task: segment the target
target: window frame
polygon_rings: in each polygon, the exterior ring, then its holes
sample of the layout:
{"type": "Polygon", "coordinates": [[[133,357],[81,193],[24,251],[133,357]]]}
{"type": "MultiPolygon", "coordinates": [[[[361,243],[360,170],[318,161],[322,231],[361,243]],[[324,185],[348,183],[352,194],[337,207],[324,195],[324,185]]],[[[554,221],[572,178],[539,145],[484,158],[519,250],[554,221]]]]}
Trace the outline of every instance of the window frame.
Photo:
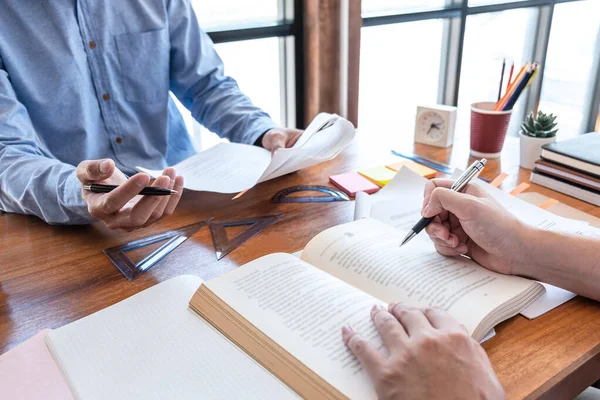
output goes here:
{"type": "Polygon", "coordinates": [[[246,25],[238,25],[221,29],[217,27],[205,30],[215,44],[276,37],[279,38],[280,52],[280,85],[282,93],[281,117],[282,125],[303,128],[304,114],[304,52],[303,14],[304,0],[278,0],[279,17],[277,22],[261,24],[246,25]]]}

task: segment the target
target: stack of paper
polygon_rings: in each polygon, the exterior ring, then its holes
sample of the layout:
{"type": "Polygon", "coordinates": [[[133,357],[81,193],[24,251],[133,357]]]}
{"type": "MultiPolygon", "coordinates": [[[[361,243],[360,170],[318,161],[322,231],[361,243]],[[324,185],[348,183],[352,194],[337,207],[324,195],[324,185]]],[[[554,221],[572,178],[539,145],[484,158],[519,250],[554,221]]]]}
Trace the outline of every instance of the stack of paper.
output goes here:
{"type": "MultiPolygon", "coordinates": [[[[331,159],[338,155],[353,139],[356,131],[350,122],[334,114],[321,113],[315,118],[292,148],[282,149],[277,150],[273,155],[266,149],[256,146],[232,143],[221,143],[209,149],[189,158],[174,166],[178,175],[184,176],[185,188],[190,190],[226,193],[237,193],[250,188],[257,184],[331,159]]],[[[145,172],[154,177],[160,176],[163,171],[151,170],[137,166],[138,170],[145,172]]]]}

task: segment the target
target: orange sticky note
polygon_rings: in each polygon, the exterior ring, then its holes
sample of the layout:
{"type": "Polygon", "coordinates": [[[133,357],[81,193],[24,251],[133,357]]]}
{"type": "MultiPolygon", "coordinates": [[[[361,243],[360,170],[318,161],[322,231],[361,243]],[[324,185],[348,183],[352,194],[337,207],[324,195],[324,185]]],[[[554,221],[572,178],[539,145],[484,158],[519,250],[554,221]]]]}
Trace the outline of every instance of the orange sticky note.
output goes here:
{"type": "Polygon", "coordinates": [[[517,195],[528,189],[531,186],[528,184],[529,183],[523,182],[509,192],[512,195],[517,195]]]}
{"type": "Polygon", "coordinates": [[[502,173],[499,175],[490,182],[490,185],[494,187],[499,188],[502,183],[508,176],[508,174],[504,173],[502,173]]]}
{"type": "Polygon", "coordinates": [[[380,187],[384,186],[391,181],[391,179],[395,176],[396,172],[383,166],[372,168],[357,171],[358,173],[371,181],[380,187]]]}
{"type": "Polygon", "coordinates": [[[388,165],[385,167],[387,168],[396,172],[397,172],[404,166],[410,169],[416,173],[428,179],[434,178],[438,172],[436,170],[410,160],[406,160],[408,161],[404,161],[388,165]]]}
{"type": "Polygon", "coordinates": [[[555,205],[559,203],[559,201],[555,199],[549,198],[537,206],[539,207],[545,210],[546,210],[555,205]]]}

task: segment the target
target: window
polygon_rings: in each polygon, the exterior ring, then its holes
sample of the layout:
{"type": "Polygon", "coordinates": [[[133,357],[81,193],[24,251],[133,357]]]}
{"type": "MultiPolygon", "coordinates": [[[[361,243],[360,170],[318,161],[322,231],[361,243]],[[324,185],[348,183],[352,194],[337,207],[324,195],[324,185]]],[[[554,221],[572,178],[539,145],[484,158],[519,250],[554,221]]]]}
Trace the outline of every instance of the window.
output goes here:
{"type": "MultiPolygon", "coordinates": [[[[503,58],[514,60],[516,70],[526,62],[532,60],[532,48],[534,37],[533,27],[538,14],[536,8],[526,8],[513,10],[467,16],[458,103],[458,117],[456,135],[469,135],[470,113],[470,107],[472,103],[483,101],[497,101],[500,76],[503,58]],[[513,29],[505,29],[509,25],[513,29]]],[[[519,127],[524,115],[525,100],[521,98],[514,108],[508,132],[514,135],[518,134],[519,127]]]]}
{"type": "MultiPolygon", "coordinates": [[[[301,35],[302,31],[295,24],[294,14],[295,0],[191,0],[200,25],[209,35],[215,43],[215,48],[224,63],[225,73],[236,80],[242,92],[248,96],[255,105],[265,110],[273,118],[274,122],[283,125],[295,125],[296,114],[302,111],[302,105],[296,107],[295,94],[299,92],[295,86],[295,70],[296,35],[301,35]]],[[[177,102],[186,124],[198,150],[205,149],[219,142],[219,137],[198,124],[183,105],[177,102]]]]}
{"type": "Polygon", "coordinates": [[[394,14],[401,12],[412,12],[432,10],[443,8],[446,4],[446,0],[404,0],[400,1],[396,0],[362,0],[362,12],[363,16],[387,15],[394,14]]]}
{"type": "Polygon", "coordinates": [[[560,122],[559,139],[598,128],[600,95],[600,0],[435,0],[421,1],[363,0],[363,17],[359,101],[359,125],[364,128],[394,126],[398,135],[413,135],[415,107],[420,102],[434,102],[458,106],[457,136],[469,136],[470,106],[473,102],[497,99],[502,58],[515,61],[514,78],[525,61],[541,61],[541,70],[533,83],[518,101],[513,111],[509,133],[517,136],[520,124],[528,112],[538,108],[557,114],[560,122]]]}
{"type": "Polygon", "coordinates": [[[387,132],[385,138],[392,143],[401,135],[413,133],[417,105],[436,104],[442,49],[443,23],[440,19],[416,22],[369,27],[363,28],[361,34],[361,53],[359,101],[359,120],[361,125],[387,132]],[[407,40],[407,38],[421,38],[418,40],[407,40]]]}
{"type": "Polygon", "coordinates": [[[571,137],[588,130],[585,124],[586,104],[593,95],[595,77],[598,72],[592,69],[600,49],[600,42],[598,38],[600,34],[600,1],[593,0],[579,2],[556,4],[554,11],[539,108],[546,112],[552,112],[558,116],[557,120],[561,138],[571,137]]]}
{"type": "Polygon", "coordinates": [[[206,30],[211,30],[227,28],[235,28],[261,25],[277,23],[282,21],[283,13],[281,9],[284,6],[277,0],[254,0],[250,1],[242,0],[191,0],[193,6],[198,20],[201,26],[206,30]]]}

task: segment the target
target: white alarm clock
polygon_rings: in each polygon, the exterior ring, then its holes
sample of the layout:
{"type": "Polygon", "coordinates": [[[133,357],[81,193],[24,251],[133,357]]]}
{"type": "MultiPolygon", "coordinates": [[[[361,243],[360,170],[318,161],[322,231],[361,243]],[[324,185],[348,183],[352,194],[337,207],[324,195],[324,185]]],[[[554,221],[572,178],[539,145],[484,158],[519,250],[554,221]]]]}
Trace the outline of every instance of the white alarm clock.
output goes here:
{"type": "Polygon", "coordinates": [[[457,111],[456,107],[443,105],[435,105],[431,106],[418,106],[417,111],[415,127],[415,142],[446,148],[452,145],[456,121],[456,117],[457,111]]]}

